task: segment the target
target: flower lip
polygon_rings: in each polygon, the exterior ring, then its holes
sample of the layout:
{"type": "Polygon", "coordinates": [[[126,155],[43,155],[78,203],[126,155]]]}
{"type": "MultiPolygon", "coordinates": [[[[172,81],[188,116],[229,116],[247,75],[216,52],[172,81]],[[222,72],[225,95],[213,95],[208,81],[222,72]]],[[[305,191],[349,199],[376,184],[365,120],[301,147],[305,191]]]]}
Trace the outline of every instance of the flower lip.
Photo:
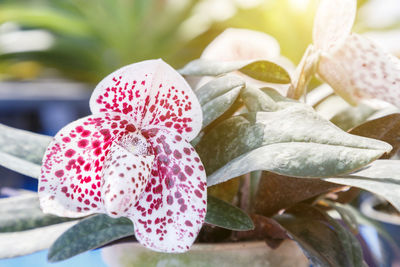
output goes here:
{"type": "Polygon", "coordinates": [[[130,133],[126,134],[120,139],[119,144],[121,146],[131,153],[134,154],[139,155],[143,155],[147,156],[154,155],[154,152],[152,147],[148,142],[145,137],[140,132],[136,132],[134,133],[130,133]]]}

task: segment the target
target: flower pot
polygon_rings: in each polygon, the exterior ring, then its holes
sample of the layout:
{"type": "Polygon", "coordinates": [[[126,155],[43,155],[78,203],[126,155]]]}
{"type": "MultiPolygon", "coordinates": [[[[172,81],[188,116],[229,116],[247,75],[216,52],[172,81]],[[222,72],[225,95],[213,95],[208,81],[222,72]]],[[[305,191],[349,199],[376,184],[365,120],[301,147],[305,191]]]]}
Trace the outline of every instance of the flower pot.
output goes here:
{"type": "Polygon", "coordinates": [[[376,207],[380,204],[384,204],[385,200],[379,198],[374,195],[368,197],[361,203],[360,208],[361,212],[366,216],[371,219],[379,222],[383,228],[390,236],[393,240],[395,244],[378,235],[377,231],[371,227],[364,227],[364,230],[361,232],[364,238],[369,244],[371,251],[378,260],[382,262],[386,262],[390,265],[391,262],[394,267],[393,263],[400,264],[400,252],[399,248],[400,244],[400,216],[396,214],[391,214],[382,210],[378,210],[376,207]]]}
{"type": "Polygon", "coordinates": [[[238,266],[278,266],[282,267],[303,266],[309,266],[308,260],[294,241],[289,240],[285,240],[277,249],[273,249],[267,246],[265,242],[247,242],[229,243],[207,244],[195,244],[189,252],[181,254],[172,254],[160,253],[149,250],[137,243],[131,243],[119,244],[108,247],[102,249],[102,255],[105,262],[111,267],[144,266],[148,267],[153,266],[172,266],[176,267],[197,266],[227,266],[231,267],[238,266]]]}

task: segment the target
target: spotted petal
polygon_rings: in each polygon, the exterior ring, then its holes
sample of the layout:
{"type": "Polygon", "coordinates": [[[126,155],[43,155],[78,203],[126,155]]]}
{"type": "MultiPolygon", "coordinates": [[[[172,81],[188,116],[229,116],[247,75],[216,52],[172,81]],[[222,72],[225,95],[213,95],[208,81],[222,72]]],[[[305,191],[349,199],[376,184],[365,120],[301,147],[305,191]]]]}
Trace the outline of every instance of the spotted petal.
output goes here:
{"type": "Polygon", "coordinates": [[[345,40],[350,33],[356,16],[357,0],[321,0],[315,16],[313,32],[313,42],[316,48],[326,51],[335,47],[339,47],[345,40]]]}
{"type": "Polygon", "coordinates": [[[57,133],[53,140],[50,144],[44,156],[39,183],[39,195],[41,207],[44,212],[66,217],[79,217],[103,211],[103,206],[101,202],[101,193],[100,189],[102,185],[101,179],[102,173],[103,163],[113,141],[117,140],[123,135],[135,131],[135,127],[125,119],[118,115],[105,114],[92,115],[73,122],[69,124],[57,133]]]}
{"type": "Polygon", "coordinates": [[[342,46],[332,54],[322,54],[317,71],[319,76],[324,80],[340,95],[351,104],[355,104],[359,102],[363,99],[370,99],[374,98],[379,99],[400,107],[400,60],[379,48],[370,40],[358,34],[351,34],[342,46]]]}
{"type": "Polygon", "coordinates": [[[124,67],[110,74],[98,84],[93,93],[90,100],[90,106],[92,113],[107,112],[118,112],[132,117],[134,122],[140,127],[149,125],[160,126],[173,129],[190,141],[197,135],[201,128],[202,116],[201,107],[196,97],[191,89],[184,79],[171,67],[161,60],[149,60],[129,65],[124,67]]]}
{"type": "MultiPolygon", "coordinates": [[[[102,198],[104,202],[104,208],[107,214],[112,217],[129,217],[133,216],[133,208],[147,184],[153,163],[154,159],[154,155],[140,154],[134,154],[119,144],[113,143],[110,152],[106,158],[103,174],[102,198]]],[[[134,147],[134,143],[130,145],[134,147]]]]}
{"type": "Polygon", "coordinates": [[[207,192],[206,179],[204,168],[197,154],[191,145],[179,135],[167,129],[148,129],[146,133],[154,149],[156,158],[149,182],[146,188],[135,207],[136,214],[131,218],[134,224],[136,238],[145,246],[154,250],[164,252],[182,252],[187,251],[197,236],[204,221],[206,213],[206,197],[207,192]]]}

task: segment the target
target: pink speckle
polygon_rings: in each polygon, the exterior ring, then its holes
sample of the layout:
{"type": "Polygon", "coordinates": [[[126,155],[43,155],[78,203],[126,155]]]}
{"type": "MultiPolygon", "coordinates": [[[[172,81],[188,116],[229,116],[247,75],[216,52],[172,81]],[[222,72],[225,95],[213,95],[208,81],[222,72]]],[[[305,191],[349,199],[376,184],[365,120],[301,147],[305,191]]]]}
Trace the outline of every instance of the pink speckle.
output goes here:
{"type": "Polygon", "coordinates": [[[59,170],[55,172],[56,177],[60,178],[61,177],[64,175],[64,171],[63,170],[59,170]]]}

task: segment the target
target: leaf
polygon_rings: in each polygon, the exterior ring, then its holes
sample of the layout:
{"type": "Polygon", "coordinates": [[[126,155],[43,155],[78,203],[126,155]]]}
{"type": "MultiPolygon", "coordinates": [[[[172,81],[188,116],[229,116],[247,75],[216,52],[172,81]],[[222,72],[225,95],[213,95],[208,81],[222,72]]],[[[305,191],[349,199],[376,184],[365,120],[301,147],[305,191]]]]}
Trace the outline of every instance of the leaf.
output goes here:
{"type": "MultiPolygon", "coordinates": [[[[370,116],[374,114],[377,110],[367,105],[361,104],[356,107],[354,107],[350,106],[350,107],[340,112],[333,117],[331,119],[332,124],[333,123],[342,129],[342,130],[347,131],[356,126],[360,124],[365,122],[370,116]]],[[[365,136],[368,137],[373,138],[375,137],[369,136],[365,136]]],[[[352,131],[353,134],[359,135],[361,134],[353,133],[352,131]]],[[[363,136],[365,135],[360,135],[363,136]]]]}
{"type": "Polygon", "coordinates": [[[88,34],[89,30],[85,21],[78,17],[67,13],[65,9],[59,10],[41,6],[34,6],[30,5],[28,9],[26,5],[3,5],[0,11],[0,23],[11,21],[15,21],[22,25],[37,28],[46,28],[61,33],[70,34],[78,36],[84,36],[88,34]]]}
{"type": "Polygon", "coordinates": [[[360,188],[381,196],[393,205],[396,209],[400,211],[400,160],[377,160],[364,168],[350,175],[345,175],[333,178],[321,178],[325,181],[360,188]]]}
{"type": "Polygon", "coordinates": [[[96,248],[123,237],[129,236],[134,234],[134,230],[132,222],[126,218],[122,218],[114,219],[104,214],[100,214],[85,219],[80,222],[65,232],[59,237],[49,249],[48,258],[49,262],[55,262],[64,260],[89,250],[96,248]]]}
{"type": "Polygon", "coordinates": [[[286,70],[274,63],[269,61],[263,60],[227,61],[229,62],[223,61],[222,62],[203,59],[198,59],[190,62],[181,69],[177,71],[182,75],[201,76],[216,76],[224,74],[235,71],[239,71],[248,76],[257,80],[265,82],[285,84],[290,83],[290,77],[286,70]]]}
{"type": "Polygon", "coordinates": [[[268,170],[279,174],[298,177],[325,177],[334,176],[358,169],[376,159],[386,152],[390,151],[391,146],[381,141],[348,134],[321,117],[311,108],[300,103],[280,102],[282,109],[272,112],[260,112],[234,117],[223,122],[214,128],[204,136],[196,146],[196,150],[202,159],[208,175],[208,185],[211,186],[252,171],[261,170],[268,170]]]}
{"type": "Polygon", "coordinates": [[[14,232],[27,230],[51,225],[73,220],[74,219],[60,217],[43,213],[40,208],[37,193],[1,199],[0,200],[0,232],[14,232]]]}
{"type": "Polygon", "coordinates": [[[212,100],[238,87],[245,87],[245,82],[240,77],[233,75],[227,75],[214,79],[204,85],[195,91],[196,96],[197,96],[199,101],[202,106],[212,100]]]}
{"type": "Polygon", "coordinates": [[[245,212],[238,208],[231,205],[226,202],[208,195],[207,210],[205,221],[206,223],[218,226],[224,228],[236,231],[246,231],[251,230],[255,227],[251,219],[245,212]]]}
{"type": "Polygon", "coordinates": [[[361,247],[356,238],[346,229],[325,213],[313,207],[305,205],[300,205],[290,210],[284,215],[276,218],[278,222],[288,230],[289,234],[299,245],[313,266],[363,266],[363,259],[361,247]]]}
{"type": "Polygon", "coordinates": [[[25,175],[29,176],[33,178],[38,178],[40,174],[40,165],[32,163],[32,162],[4,153],[0,151],[0,165],[7,168],[22,174],[25,175]]]}
{"type": "Polygon", "coordinates": [[[219,96],[202,106],[203,116],[203,123],[202,127],[204,128],[206,127],[215,120],[227,111],[234,103],[239,95],[240,91],[241,91],[241,87],[236,87],[236,88],[229,91],[224,94],[219,96]]]}
{"type": "Polygon", "coordinates": [[[396,154],[400,148],[400,113],[395,113],[397,114],[392,114],[384,117],[369,121],[356,127],[350,131],[353,134],[362,136],[381,140],[391,144],[393,148],[391,152],[381,157],[386,159],[390,158],[396,154]]]}
{"type": "Polygon", "coordinates": [[[65,231],[75,224],[76,224],[76,221],[72,221],[34,229],[25,231],[6,233],[0,233],[0,258],[8,258],[20,256],[36,252],[45,249],[49,248],[54,241],[65,231]]]}
{"type": "Polygon", "coordinates": [[[0,124],[0,152],[2,152],[33,163],[41,165],[43,155],[48,145],[53,138],[48,136],[34,133],[10,127],[0,124]]]}
{"type": "Polygon", "coordinates": [[[331,183],[328,183],[319,179],[306,179],[284,176],[269,172],[263,172],[256,193],[254,206],[256,213],[266,216],[270,216],[275,214],[282,209],[286,209],[300,202],[314,197],[327,192],[333,189],[344,186],[331,183]]]}
{"type": "Polygon", "coordinates": [[[277,105],[269,96],[259,89],[255,87],[248,85],[241,91],[241,96],[247,108],[250,112],[265,111],[273,111],[277,109],[277,105]]]}
{"type": "MultiPolygon", "coordinates": [[[[60,236],[51,247],[49,251],[48,258],[49,262],[55,262],[64,260],[84,252],[104,245],[108,243],[126,236],[134,235],[134,230],[132,222],[126,218],[122,218],[114,219],[104,214],[100,214],[84,219],[60,236]]],[[[239,209],[223,201],[217,199],[213,197],[209,197],[207,207],[206,222],[221,227],[238,231],[249,230],[254,227],[252,222],[248,215],[239,209]]]]}
{"type": "Polygon", "coordinates": [[[239,71],[248,76],[252,78],[260,81],[272,83],[285,84],[290,83],[291,80],[289,75],[285,69],[274,63],[269,61],[257,61],[249,64],[239,69],[239,71]]]}

